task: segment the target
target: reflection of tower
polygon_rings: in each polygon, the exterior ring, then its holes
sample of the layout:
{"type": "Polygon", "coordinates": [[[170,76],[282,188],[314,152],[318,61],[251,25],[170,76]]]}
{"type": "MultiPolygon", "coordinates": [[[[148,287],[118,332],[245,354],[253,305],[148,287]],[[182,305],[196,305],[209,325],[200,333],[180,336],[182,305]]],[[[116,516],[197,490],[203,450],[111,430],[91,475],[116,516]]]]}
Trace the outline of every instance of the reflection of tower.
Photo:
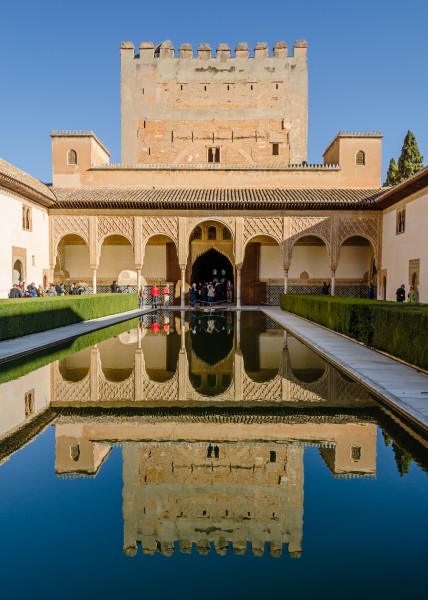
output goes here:
{"type": "Polygon", "coordinates": [[[287,545],[291,557],[299,557],[301,551],[303,507],[303,447],[297,444],[255,443],[215,443],[213,453],[207,453],[208,443],[179,444],[151,443],[123,447],[124,469],[123,510],[124,514],[124,550],[129,555],[135,554],[139,542],[145,555],[159,551],[166,555],[172,554],[177,540],[180,552],[190,552],[194,543],[199,554],[206,554],[213,546],[217,553],[223,555],[231,544],[234,554],[245,554],[249,542],[253,555],[263,555],[265,544],[269,543],[270,555],[281,556],[283,545],[287,545]]]}

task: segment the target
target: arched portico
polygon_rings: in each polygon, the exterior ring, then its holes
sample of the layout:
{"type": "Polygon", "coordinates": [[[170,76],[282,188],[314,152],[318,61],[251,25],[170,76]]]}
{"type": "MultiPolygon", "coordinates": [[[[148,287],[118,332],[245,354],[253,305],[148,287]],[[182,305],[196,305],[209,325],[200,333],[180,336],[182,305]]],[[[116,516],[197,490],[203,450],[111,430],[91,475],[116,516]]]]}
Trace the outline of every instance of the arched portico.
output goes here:
{"type": "Polygon", "coordinates": [[[339,248],[338,261],[336,273],[336,294],[341,296],[362,297],[367,297],[369,283],[373,283],[376,288],[377,279],[376,272],[376,253],[374,248],[370,239],[364,236],[358,235],[346,237],[339,248]]]}
{"type": "Polygon", "coordinates": [[[149,301],[150,291],[151,286],[155,283],[163,288],[167,282],[170,288],[170,296],[171,304],[176,303],[180,295],[180,286],[181,276],[176,244],[173,238],[163,233],[155,233],[143,240],[142,251],[142,255],[143,259],[141,273],[141,285],[145,288],[146,296],[146,301],[149,301]]]}
{"type": "Polygon", "coordinates": [[[54,283],[64,283],[67,290],[71,283],[76,283],[89,285],[91,281],[91,271],[88,245],[82,236],[74,233],[70,233],[61,238],[58,243],[56,250],[55,264],[53,276],[54,276],[54,283]]]}
{"type": "Polygon", "coordinates": [[[290,269],[288,270],[290,291],[297,293],[321,293],[322,287],[324,282],[330,283],[331,266],[330,265],[330,249],[326,240],[320,235],[307,234],[297,237],[294,241],[291,251],[290,269]]]}
{"type": "Polygon", "coordinates": [[[284,289],[283,279],[284,277],[282,247],[276,238],[266,234],[252,236],[246,241],[244,253],[244,259],[241,271],[241,294],[242,304],[246,305],[269,304],[279,304],[279,295],[284,289]]]}

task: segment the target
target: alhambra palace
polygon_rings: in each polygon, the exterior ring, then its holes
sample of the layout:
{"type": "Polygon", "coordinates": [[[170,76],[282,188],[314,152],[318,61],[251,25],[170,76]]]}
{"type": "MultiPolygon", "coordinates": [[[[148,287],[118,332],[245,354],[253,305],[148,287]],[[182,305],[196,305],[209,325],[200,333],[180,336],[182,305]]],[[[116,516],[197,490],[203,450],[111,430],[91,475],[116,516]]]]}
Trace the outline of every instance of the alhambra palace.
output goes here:
{"type": "Polygon", "coordinates": [[[195,52],[188,43],[175,50],[170,40],[158,45],[143,41],[137,49],[132,42],[121,43],[121,164],[111,164],[108,150],[92,131],[52,131],[52,184],[45,184],[1,159],[0,164],[0,196],[2,215],[2,266],[0,276],[0,297],[6,297],[12,284],[22,280],[48,286],[50,282],[81,283],[88,294],[109,291],[113,280],[134,290],[168,282],[173,289],[174,305],[187,305],[189,284],[208,281],[218,274],[235,283],[235,305],[278,304],[280,293],[319,293],[325,281],[332,295],[366,297],[371,282],[379,299],[395,300],[395,289],[402,283],[416,286],[421,302],[428,299],[428,280],[423,267],[428,258],[424,241],[428,168],[393,188],[381,188],[382,133],[341,131],[328,143],[320,164],[307,163],[308,113],[307,43],[299,39],[292,48],[279,41],[271,49],[264,43],[257,43],[251,54],[246,43],[237,43],[233,56],[228,44],[219,44],[214,54],[209,45],[201,44],[195,52]]]}

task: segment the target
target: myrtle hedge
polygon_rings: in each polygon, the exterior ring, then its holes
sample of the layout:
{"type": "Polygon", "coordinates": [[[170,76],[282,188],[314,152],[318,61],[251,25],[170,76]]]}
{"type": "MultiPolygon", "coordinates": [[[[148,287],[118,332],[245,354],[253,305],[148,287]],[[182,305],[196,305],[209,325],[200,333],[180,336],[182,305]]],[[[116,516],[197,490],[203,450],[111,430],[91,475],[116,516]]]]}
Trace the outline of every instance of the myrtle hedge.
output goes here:
{"type": "Polygon", "coordinates": [[[0,340],[16,338],[27,334],[36,333],[72,324],[138,308],[138,299],[136,294],[98,294],[87,296],[64,296],[32,298],[24,298],[0,300],[0,340]]]}
{"type": "Polygon", "coordinates": [[[324,296],[282,294],[280,302],[281,308],[361,342],[370,347],[385,352],[410,364],[428,371],[428,304],[398,303],[370,300],[324,296]]]}

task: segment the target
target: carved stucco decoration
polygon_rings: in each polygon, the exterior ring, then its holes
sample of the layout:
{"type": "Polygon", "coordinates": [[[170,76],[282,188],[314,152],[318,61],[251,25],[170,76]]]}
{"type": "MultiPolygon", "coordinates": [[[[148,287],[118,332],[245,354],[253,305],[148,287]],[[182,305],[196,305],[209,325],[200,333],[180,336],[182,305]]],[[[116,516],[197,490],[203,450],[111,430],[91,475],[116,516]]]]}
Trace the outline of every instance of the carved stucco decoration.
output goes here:
{"type": "Polygon", "coordinates": [[[189,378],[187,370],[186,377],[186,400],[198,401],[207,402],[211,401],[215,399],[216,402],[224,401],[228,401],[235,400],[234,387],[233,381],[227,389],[223,393],[213,396],[206,396],[196,391],[193,386],[189,378]]]}
{"type": "Polygon", "coordinates": [[[148,401],[173,401],[178,400],[178,391],[179,387],[178,382],[178,374],[176,373],[172,379],[161,383],[152,381],[145,375],[142,382],[142,399],[148,401]]]}
{"type": "Polygon", "coordinates": [[[243,243],[245,247],[249,240],[254,237],[261,235],[266,235],[275,239],[282,248],[284,221],[282,217],[263,217],[261,218],[245,218],[244,223],[244,228],[243,243]]]}
{"type": "Polygon", "coordinates": [[[108,216],[104,217],[97,217],[97,238],[98,256],[101,249],[102,244],[105,238],[111,235],[120,235],[127,238],[133,249],[134,245],[134,226],[133,217],[108,216]]]}
{"type": "Polygon", "coordinates": [[[281,373],[277,374],[273,379],[267,382],[259,383],[261,382],[256,382],[251,379],[244,373],[243,378],[243,400],[265,400],[281,402],[282,400],[282,377],[281,373]]]}
{"type": "Polygon", "coordinates": [[[149,238],[155,235],[165,235],[171,238],[178,247],[178,217],[144,217],[142,220],[142,234],[143,246],[147,242],[149,238]]]}
{"type": "Polygon", "coordinates": [[[233,249],[232,244],[219,245],[216,241],[207,241],[199,248],[199,246],[194,253],[194,255],[192,251],[191,262],[192,267],[196,260],[198,258],[208,251],[208,250],[213,249],[230,260],[232,266],[234,262],[233,249]]]}
{"type": "Polygon", "coordinates": [[[89,217],[84,215],[80,216],[66,215],[55,215],[52,217],[53,227],[53,249],[56,254],[58,244],[63,237],[74,234],[80,236],[86,243],[89,247],[89,217]]]}
{"type": "Polygon", "coordinates": [[[285,260],[286,264],[290,265],[293,248],[297,241],[302,238],[308,236],[314,236],[319,238],[325,243],[327,250],[327,254],[330,259],[331,255],[331,230],[332,226],[331,217],[322,217],[312,216],[310,217],[291,217],[289,220],[289,236],[285,243],[285,260]]]}
{"type": "Polygon", "coordinates": [[[73,382],[63,379],[63,378],[59,370],[59,362],[57,362],[54,367],[54,373],[55,393],[54,398],[55,402],[87,402],[91,400],[90,377],[90,371],[81,381],[73,382]]]}
{"type": "Polygon", "coordinates": [[[371,242],[375,256],[377,255],[379,221],[378,217],[363,217],[353,216],[351,217],[339,217],[338,221],[337,244],[339,249],[345,240],[351,237],[360,236],[367,239],[371,242]]]}
{"type": "Polygon", "coordinates": [[[98,400],[134,400],[134,372],[125,380],[120,382],[111,382],[105,379],[103,374],[99,372],[98,383],[98,400]]]}
{"type": "Polygon", "coordinates": [[[323,384],[316,386],[303,386],[288,380],[288,396],[287,400],[292,401],[319,402],[326,402],[328,398],[328,384],[323,384]]]}

